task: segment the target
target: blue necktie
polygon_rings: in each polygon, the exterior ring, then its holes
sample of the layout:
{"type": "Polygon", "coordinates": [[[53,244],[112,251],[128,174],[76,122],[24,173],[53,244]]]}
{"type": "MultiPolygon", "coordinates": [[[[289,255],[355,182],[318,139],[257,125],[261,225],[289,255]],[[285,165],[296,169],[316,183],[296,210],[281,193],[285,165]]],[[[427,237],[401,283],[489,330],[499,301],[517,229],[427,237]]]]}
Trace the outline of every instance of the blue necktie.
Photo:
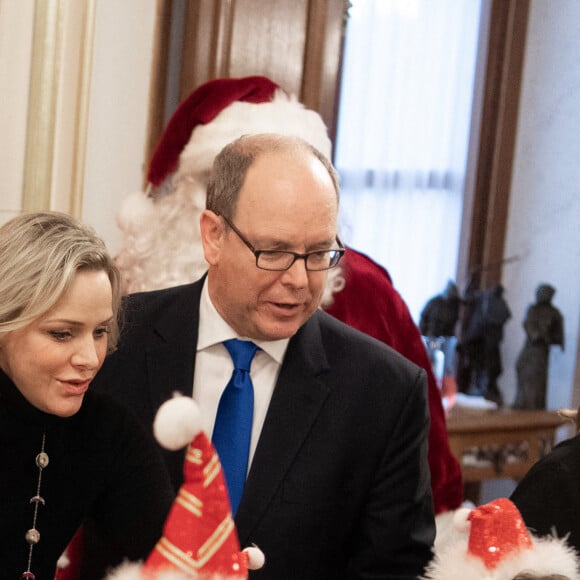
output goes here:
{"type": "Polygon", "coordinates": [[[247,472],[252,427],[254,398],[253,386],[249,372],[252,360],[258,348],[253,342],[230,339],[223,343],[230,354],[234,364],[234,371],[220,399],[216,417],[212,440],[220,459],[228,488],[232,513],[236,513],[242,494],[247,472]]]}

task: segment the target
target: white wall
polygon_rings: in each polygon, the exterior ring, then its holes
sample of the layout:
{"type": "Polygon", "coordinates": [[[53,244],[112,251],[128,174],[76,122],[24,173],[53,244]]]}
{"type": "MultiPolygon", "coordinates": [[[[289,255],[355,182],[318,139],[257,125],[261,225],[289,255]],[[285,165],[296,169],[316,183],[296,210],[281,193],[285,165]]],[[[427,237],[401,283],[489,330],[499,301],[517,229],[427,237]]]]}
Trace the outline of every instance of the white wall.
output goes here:
{"type": "Polygon", "coordinates": [[[13,216],[21,209],[21,197],[26,139],[26,126],[31,54],[32,48],[34,0],[2,0],[0,14],[0,87],[2,87],[2,107],[0,107],[0,125],[1,129],[0,148],[0,159],[2,159],[2,178],[0,182],[0,224],[13,216]]]}
{"type": "MultiPolygon", "coordinates": [[[[520,260],[504,267],[503,282],[513,318],[506,324],[502,352],[504,371],[499,380],[506,402],[512,404],[516,391],[515,362],[525,340],[522,324],[528,304],[535,301],[535,289],[539,283],[548,282],[558,290],[552,302],[565,316],[565,352],[553,346],[550,362],[547,405],[551,409],[578,405],[580,401],[573,397],[575,367],[576,381],[580,380],[580,347],[578,340],[580,317],[580,157],[580,67],[577,60],[580,55],[580,37],[577,33],[580,20],[580,3],[576,0],[532,0],[525,57],[514,170],[510,200],[505,256],[520,255],[520,260]]],[[[480,501],[484,503],[494,498],[509,496],[515,486],[514,480],[501,479],[483,482],[480,501]]],[[[558,438],[570,436],[569,430],[561,429],[558,438]]]]}
{"type": "Polygon", "coordinates": [[[28,103],[42,101],[39,96],[55,94],[55,110],[44,117],[54,115],[56,129],[51,152],[54,160],[50,169],[53,181],[45,180],[34,189],[43,190],[34,200],[31,209],[72,211],[77,195],[72,178],[75,173],[85,176],[77,191],[81,198],[80,217],[95,227],[104,238],[112,252],[116,250],[119,234],[114,220],[123,194],[141,189],[147,127],[154,28],[157,4],[154,0],[49,0],[0,0],[0,85],[4,94],[0,111],[0,155],[3,173],[0,182],[0,224],[22,210],[26,141],[33,133],[27,131],[28,103]],[[44,13],[51,14],[41,21],[47,34],[58,38],[58,47],[53,58],[41,54],[36,66],[53,66],[57,72],[47,85],[38,86],[34,95],[30,94],[35,17],[44,13]],[[88,105],[86,126],[82,124],[84,112],[80,106],[86,88],[81,83],[80,54],[93,56],[86,68],[88,79],[88,105]],[[86,143],[86,152],[79,151],[86,143]]]}
{"type": "Polygon", "coordinates": [[[83,219],[95,227],[104,238],[111,252],[115,254],[119,241],[119,234],[115,222],[115,216],[124,194],[141,190],[146,139],[155,13],[156,2],[152,0],[97,0],[94,57],[93,63],[83,206],[83,219]]]}
{"type": "Polygon", "coordinates": [[[578,352],[578,337],[580,318],[580,96],[580,37],[577,32],[580,19],[580,3],[576,0],[532,0],[526,49],[518,131],[505,252],[505,257],[517,255],[522,259],[504,267],[503,282],[513,318],[506,326],[503,348],[504,371],[500,383],[507,402],[512,404],[516,390],[515,362],[525,340],[522,324],[528,304],[535,302],[535,289],[539,283],[548,283],[558,289],[552,303],[563,312],[565,320],[565,352],[554,346],[551,351],[547,405],[553,409],[571,405],[578,352]]]}

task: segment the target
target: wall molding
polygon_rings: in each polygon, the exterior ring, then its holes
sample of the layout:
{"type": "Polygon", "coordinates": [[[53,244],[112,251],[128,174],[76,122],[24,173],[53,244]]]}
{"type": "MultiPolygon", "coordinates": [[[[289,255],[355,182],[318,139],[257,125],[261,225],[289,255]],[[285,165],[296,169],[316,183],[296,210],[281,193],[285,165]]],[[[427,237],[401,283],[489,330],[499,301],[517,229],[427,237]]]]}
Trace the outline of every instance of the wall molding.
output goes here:
{"type": "Polygon", "coordinates": [[[77,2],[73,0],[37,0],[35,4],[33,42],[30,72],[30,89],[28,106],[22,199],[22,210],[27,211],[58,210],[80,217],[82,211],[87,138],[88,131],[96,0],[77,2]]]}

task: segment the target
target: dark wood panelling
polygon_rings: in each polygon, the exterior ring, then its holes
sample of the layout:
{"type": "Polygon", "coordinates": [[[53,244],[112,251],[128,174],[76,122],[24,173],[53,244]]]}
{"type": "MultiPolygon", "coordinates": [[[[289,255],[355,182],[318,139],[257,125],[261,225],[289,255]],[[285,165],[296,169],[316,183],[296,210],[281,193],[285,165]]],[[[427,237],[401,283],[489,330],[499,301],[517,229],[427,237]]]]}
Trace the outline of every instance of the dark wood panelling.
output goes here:
{"type": "Polygon", "coordinates": [[[478,155],[471,226],[470,244],[466,271],[476,273],[471,286],[477,288],[487,288],[501,282],[504,249],[518,117],[519,102],[529,5],[529,0],[493,0],[487,54],[486,74],[478,155]]]}
{"type": "Polygon", "coordinates": [[[172,29],[165,24],[167,18],[183,18],[181,64],[178,93],[180,102],[199,85],[213,78],[245,76],[259,74],[269,77],[310,108],[318,111],[329,129],[330,137],[335,138],[338,92],[345,20],[350,2],[343,0],[188,0],[180,13],[177,7],[179,3],[168,0],[158,0],[159,8],[156,41],[159,53],[155,56],[148,151],[147,160],[152,155],[152,144],[157,142],[163,129],[160,122],[166,91],[166,82],[174,82],[166,77],[169,69],[166,62],[172,29]]]}
{"type": "Polygon", "coordinates": [[[165,124],[164,111],[164,104],[166,100],[167,78],[169,66],[169,49],[173,3],[171,0],[157,0],[155,29],[154,33],[150,96],[148,116],[148,128],[146,146],[143,168],[143,180],[144,188],[148,187],[146,176],[148,163],[156,146],[165,124]]]}

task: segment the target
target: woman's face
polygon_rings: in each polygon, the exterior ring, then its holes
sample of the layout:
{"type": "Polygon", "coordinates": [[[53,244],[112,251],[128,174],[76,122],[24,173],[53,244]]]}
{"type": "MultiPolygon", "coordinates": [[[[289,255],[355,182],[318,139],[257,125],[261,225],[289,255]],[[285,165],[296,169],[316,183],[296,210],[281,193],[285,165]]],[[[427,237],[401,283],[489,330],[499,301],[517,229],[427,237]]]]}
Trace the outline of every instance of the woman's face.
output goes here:
{"type": "Polygon", "coordinates": [[[75,274],[72,284],[50,311],[24,328],[6,334],[0,344],[0,367],[12,380],[29,403],[44,412],[63,417],[73,416],[78,410],[91,381],[102,365],[107,352],[108,334],[113,314],[111,284],[105,271],[80,271],[75,274]]]}

